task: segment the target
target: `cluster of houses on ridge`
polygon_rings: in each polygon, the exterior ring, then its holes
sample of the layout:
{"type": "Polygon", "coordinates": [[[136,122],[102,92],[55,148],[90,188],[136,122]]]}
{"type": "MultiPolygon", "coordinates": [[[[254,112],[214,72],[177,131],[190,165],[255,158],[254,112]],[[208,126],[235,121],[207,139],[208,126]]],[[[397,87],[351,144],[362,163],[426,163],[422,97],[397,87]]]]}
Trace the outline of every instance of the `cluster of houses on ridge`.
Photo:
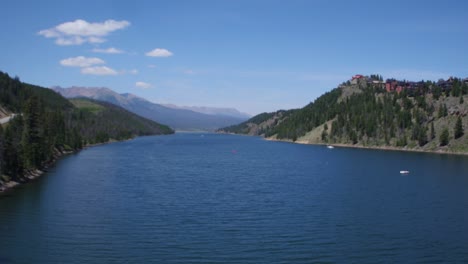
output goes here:
{"type": "MultiPolygon", "coordinates": [[[[381,78],[379,79],[370,77],[359,74],[355,74],[350,81],[351,84],[358,84],[359,81],[362,80],[368,83],[368,84],[379,85],[383,88],[388,92],[392,92],[394,91],[398,93],[406,89],[416,89],[420,88],[423,89],[428,86],[426,86],[426,82],[422,81],[417,82],[409,81],[402,81],[394,79],[386,79],[384,82],[381,78]]],[[[450,90],[453,86],[455,81],[460,80],[453,77],[446,80],[441,79],[434,83],[444,91],[450,90]]],[[[461,82],[468,85],[468,78],[463,78],[465,79],[461,79],[461,82]]]]}

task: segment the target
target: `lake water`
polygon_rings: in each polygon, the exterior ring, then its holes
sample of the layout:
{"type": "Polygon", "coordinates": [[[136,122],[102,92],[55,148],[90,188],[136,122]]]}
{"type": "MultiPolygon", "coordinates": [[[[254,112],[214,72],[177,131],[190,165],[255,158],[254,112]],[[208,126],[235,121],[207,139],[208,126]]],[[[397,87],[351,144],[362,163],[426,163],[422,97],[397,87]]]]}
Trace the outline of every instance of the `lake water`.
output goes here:
{"type": "Polygon", "coordinates": [[[180,134],[169,136],[145,137],[130,141],[94,147],[64,158],[42,178],[0,199],[0,264],[35,263],[441,263],[468,263],[468,157],[459,156],[336,148],[265,141],[256,137],[209,134],[180,134]],[[399,170],[410,170],[410,175],[400,175],[399,170]]]}

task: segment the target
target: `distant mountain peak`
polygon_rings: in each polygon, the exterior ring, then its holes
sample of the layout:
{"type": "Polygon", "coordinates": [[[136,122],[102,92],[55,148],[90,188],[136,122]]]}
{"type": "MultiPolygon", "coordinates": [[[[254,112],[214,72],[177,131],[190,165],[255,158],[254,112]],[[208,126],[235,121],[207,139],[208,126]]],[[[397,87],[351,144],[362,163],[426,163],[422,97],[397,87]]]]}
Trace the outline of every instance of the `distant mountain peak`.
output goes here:
{"type": "Polygon", "coordinates": [[[239,123],[251,117],[232,108],[189,107],[185,108],[181,108],[174,105],[163,105],[154,103],[130,93],[124,93],[120,94],[108,88],[102,87],[81,87],[73,86],[69,88],[56,87],[51,87],[55,91],[68,98],[85,97],[114,104],[122,107],[130,111],[159,123],[166,124],[175,129],[182,130],[213,130],[222,127],[239,123]]]}
{"type": "Polygon", "coordinates": [[[210,115],[227,116],[242,118],[246,118],[247,119],[251,117],[249,114],[241,112],[238,110],[234,108],[209,107],[207,106],[180,106],[173,104],[163,104],[163,107],[164,106],[175,109],[183,109],[210,115]]]}

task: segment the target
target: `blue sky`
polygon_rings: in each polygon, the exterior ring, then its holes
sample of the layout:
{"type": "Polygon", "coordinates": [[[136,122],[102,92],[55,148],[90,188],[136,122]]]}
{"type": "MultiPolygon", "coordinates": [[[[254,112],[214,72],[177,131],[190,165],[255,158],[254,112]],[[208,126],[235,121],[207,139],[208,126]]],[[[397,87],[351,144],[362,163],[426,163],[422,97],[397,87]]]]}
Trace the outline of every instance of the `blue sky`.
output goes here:
{"type": "Polygon", "coordinates": [[[222,107],[233,107],[251,114],[282,109],[299,108],[356,74],[381,74],[386,78],[393,77],[412,80],[435,80],[451,76],[468,77],[468,1],[327,1],[323,0],[295,1],[233,1],[26,1],[17,0],[3,2],[0,21],[3,25],[0,44],[0,70],[19,77],[23,81],[47,87],[58,85],[63,87],[76,86],[108,87],[120,93],[129,92],[158,103],[222,107]]]}

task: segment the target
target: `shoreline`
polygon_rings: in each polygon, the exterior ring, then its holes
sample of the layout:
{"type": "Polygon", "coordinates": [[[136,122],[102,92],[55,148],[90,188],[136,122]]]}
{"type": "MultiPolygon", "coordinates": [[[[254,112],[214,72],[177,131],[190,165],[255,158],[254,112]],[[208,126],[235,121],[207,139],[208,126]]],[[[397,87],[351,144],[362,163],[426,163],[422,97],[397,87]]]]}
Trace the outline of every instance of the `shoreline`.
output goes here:
{"type": "Polygon", "coordinates": [[[297,141],[295,142],[291,140],[286,140],[270,138],[263,138],[264,140],[271,141],[285,142],[289,143],[298,144],[308,145],[327,146],[329,145],[335,147],[349,148],[360,149],[379,150],[384,151],[389,151],[412,152],[434,154],[453,155],[457,155],[468,156],[468,152],[462,153],[464,152],[457,152],[438,150],[433,151],[429,150],[415,149],[402,148],[390,146],[369,146],[355,145],[339,143],[332,143],[328,144],[324,143],[311,143],[303,141],[297,141]]]}
{"type": "Polygon", "coordinates": [[[53,158],[53,159],[45,163],[42,167],[31,170],[26,170],[22,176],[20,181],[11,180],[0,185],[0,198],[5,195],[12,192],[17,188],[24,185],[36,180],[46,173],[50,167],[55,165],[60,159],[68,155],[75,153],[82,150],[82,149],[75,151],[61,151],[57,150],[57,154],[53,158]]]}
{"type": "Polygon", "coordinates": [[[114,140],[112,139],[107,142],[98,143],[92,144],[88,144],[84,146],[80,149],[72,151],[63,151],[57,150],[57,154],[53,158],[53,159],[45,163],[45,165],[40,168],[38,168],[31,170],[26,170],[24,175],[22,175],[22,180],[16,181],[11,180],[0,185],[0,198],[5,195],[12,192],[17,188],[36,180],[46,173],[50,167],[54,166],[60,159],[68,155],[75,154],[79,152],[87,149],[93,147],[109,144],[120,142],[129,141],[135,139],[134,137],[128,139],[122,140],[114,140]]]}
{"type": "Polygon", "coordinates": [[[72,151],[61,151],[57,149],[57,154],[53,158],[53,159],[45,163],[41,168],[37,168],[32,170],[26,170],[24,175],[22,175],[22,179],[19,182],[11,180],[0,185],[0,198],[5,195],[13,191],[17,188],[24,185],[29,183],[39,178],[48,171],[50,167],[55,165],[60,159],[68,155],[75,154],[89,148],[104,145],[121,142],[129,141],[133,140],[138,137],[151,136],[162,136],[166,134],[160,134],[158,135],[148,135],[132,137],[127,139],[121,140],[110,139],[109,141],[100,143],[89,144],[85,145],[80,149],[72,151]]]}

